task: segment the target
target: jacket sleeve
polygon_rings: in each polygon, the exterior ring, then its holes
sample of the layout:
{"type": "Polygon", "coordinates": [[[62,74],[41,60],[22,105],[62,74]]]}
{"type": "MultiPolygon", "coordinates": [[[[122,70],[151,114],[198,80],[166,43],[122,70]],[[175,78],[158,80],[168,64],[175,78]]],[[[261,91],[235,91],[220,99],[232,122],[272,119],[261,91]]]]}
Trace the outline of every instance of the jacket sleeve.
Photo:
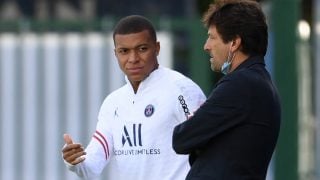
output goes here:
{"type": "Polygon", "coordinates": [[[190,116],[205,102],[206,98],[206,97],[199,86],[191,80],[189,79],[181,79],[180,81],[176,81],[174,85],[177,85],[179,90],[178,97],[174,97],[176,98],[176,109],[177,109],[176,113],[175,113],[177,117],[175,118],[177,119],[179,123],[183,122],[188,119],[188,116],[190,116]]]}
{"type": "Polygon", "coordinates": [[[230,78],[228,79],[221,80],[211,94],[209,98],[195,113],[190,119],[178,125],[174,128],[173,139],[173,147],[176,152],[180,154],[189,154],[205,147],[208,142],[213,141],[215,137],[242,123],[246,118],[248,114],[248,104],[250,100],[248,94],[249,93],[242,79],[234,79],[230,78]]]}

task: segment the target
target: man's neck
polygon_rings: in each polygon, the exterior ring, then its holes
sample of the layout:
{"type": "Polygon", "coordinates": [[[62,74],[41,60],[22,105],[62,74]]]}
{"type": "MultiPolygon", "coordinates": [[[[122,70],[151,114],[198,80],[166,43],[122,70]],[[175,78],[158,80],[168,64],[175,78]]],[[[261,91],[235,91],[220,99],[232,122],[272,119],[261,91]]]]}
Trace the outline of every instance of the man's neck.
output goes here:
{"type": "Polygon", "coordinates": [[[237,67],[249,58],[249,55],[244,54],[241,52],[236,52],[235,56],[231,65],[231,67],[230,72],[234,71],[237,67]]]}

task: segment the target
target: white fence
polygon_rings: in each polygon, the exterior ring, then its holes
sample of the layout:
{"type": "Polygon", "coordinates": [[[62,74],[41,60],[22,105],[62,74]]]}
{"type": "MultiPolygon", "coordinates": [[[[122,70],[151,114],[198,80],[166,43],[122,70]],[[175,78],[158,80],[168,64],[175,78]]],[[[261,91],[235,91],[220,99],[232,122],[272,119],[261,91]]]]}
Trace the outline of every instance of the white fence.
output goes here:
{"type": "MultiPolygon", "coordinates": [[[[82,34],[76,33],[57,34],[53,33],[35,34],[31,33],[19,34],[8,33],[0,35],[0,165],[0,180],[70,180],[79,179],[72,173],[66,170],[61,157],[61,148],[63,144],[63,133],[67,132],[77,141],[87,145],[95,128],[97,114],[101,104],[106,95],[124,83],[124,77],[119,68],[113,52],[113,43],[111,34],[91,33],[82,34]]],[[[160,64],[171,67],[172,58],[172,43],[169,33],[159,32],[158,37],[161,44],[161,49],[159,57],[160,64]]],[[[103,175],[98,179],[104,179],[103,175]]]]}

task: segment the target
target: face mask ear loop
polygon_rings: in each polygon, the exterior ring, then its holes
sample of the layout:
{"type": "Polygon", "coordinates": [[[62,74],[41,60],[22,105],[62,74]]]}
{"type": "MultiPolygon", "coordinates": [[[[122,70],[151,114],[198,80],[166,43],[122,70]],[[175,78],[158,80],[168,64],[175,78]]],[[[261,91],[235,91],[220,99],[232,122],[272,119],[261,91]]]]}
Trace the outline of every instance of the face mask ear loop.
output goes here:
{"type": "Polygon", "coordinates": [[[231,42],[229,50],[227,59],[227,63],[231,63],[232,59],[231,56],[233,56],[232,52],[231,51],[232,46],[233,42],[231,42]]]}
{"type": "Polygon", "coordinates": [[[236,54],[231,52],[232,44],[231,44],[229,49],[228,56],[224,64],[223,64],[221,68],[221,72],[226,75],[227,74],[229,73],[231,64],[235,56],[235,55],[236,54]]]}
{"type": "Polygon", "coordinates": [[[227,62],[231,64],[235,56],[235,53],[232,53],[231,50],[233,42],[232,41],[229,49],[227,62]]]}
{"type": "Polygon", "coordinates": [[[233,54],[230,56],[232,56],[230,60],[229,59],[230,64],[231,64],[235,56],[235,53],[231,53],[233,54]]]}

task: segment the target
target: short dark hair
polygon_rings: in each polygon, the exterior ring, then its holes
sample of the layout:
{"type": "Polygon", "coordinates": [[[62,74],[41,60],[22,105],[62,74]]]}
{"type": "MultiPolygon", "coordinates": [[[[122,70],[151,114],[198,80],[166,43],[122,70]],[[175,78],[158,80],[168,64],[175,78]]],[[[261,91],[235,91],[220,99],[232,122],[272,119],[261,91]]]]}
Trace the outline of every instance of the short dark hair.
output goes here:
{"type": "Polygon", "coordinates": [[[251,0],[216,0],[215,3],[211,4],[209,8],[202,18],[204,25],[208,28],[213,25],[216,27],[217,31],[221,36],[225,43],[230,41],[238,36],[242,39],[241,47],[241,51],[246,54],[251,55],[257,54],[265,56],[267,50],[268,40],[268,29],[265,16],[258,2],[251,0]]]}
{"type": "Polygon", "coordinates": [[[146,30],[148,31],[152,39],[156,42],[157,40],[155,29],[153,25],[147,18],[140,15],[129,15],[131,16],[127,16],[119,20],[119,21],[116,25],[113,31],[113,39],[115,39],[115,35],[118,34],[125,34],[138,33],[143,31],[146,30]]]}

